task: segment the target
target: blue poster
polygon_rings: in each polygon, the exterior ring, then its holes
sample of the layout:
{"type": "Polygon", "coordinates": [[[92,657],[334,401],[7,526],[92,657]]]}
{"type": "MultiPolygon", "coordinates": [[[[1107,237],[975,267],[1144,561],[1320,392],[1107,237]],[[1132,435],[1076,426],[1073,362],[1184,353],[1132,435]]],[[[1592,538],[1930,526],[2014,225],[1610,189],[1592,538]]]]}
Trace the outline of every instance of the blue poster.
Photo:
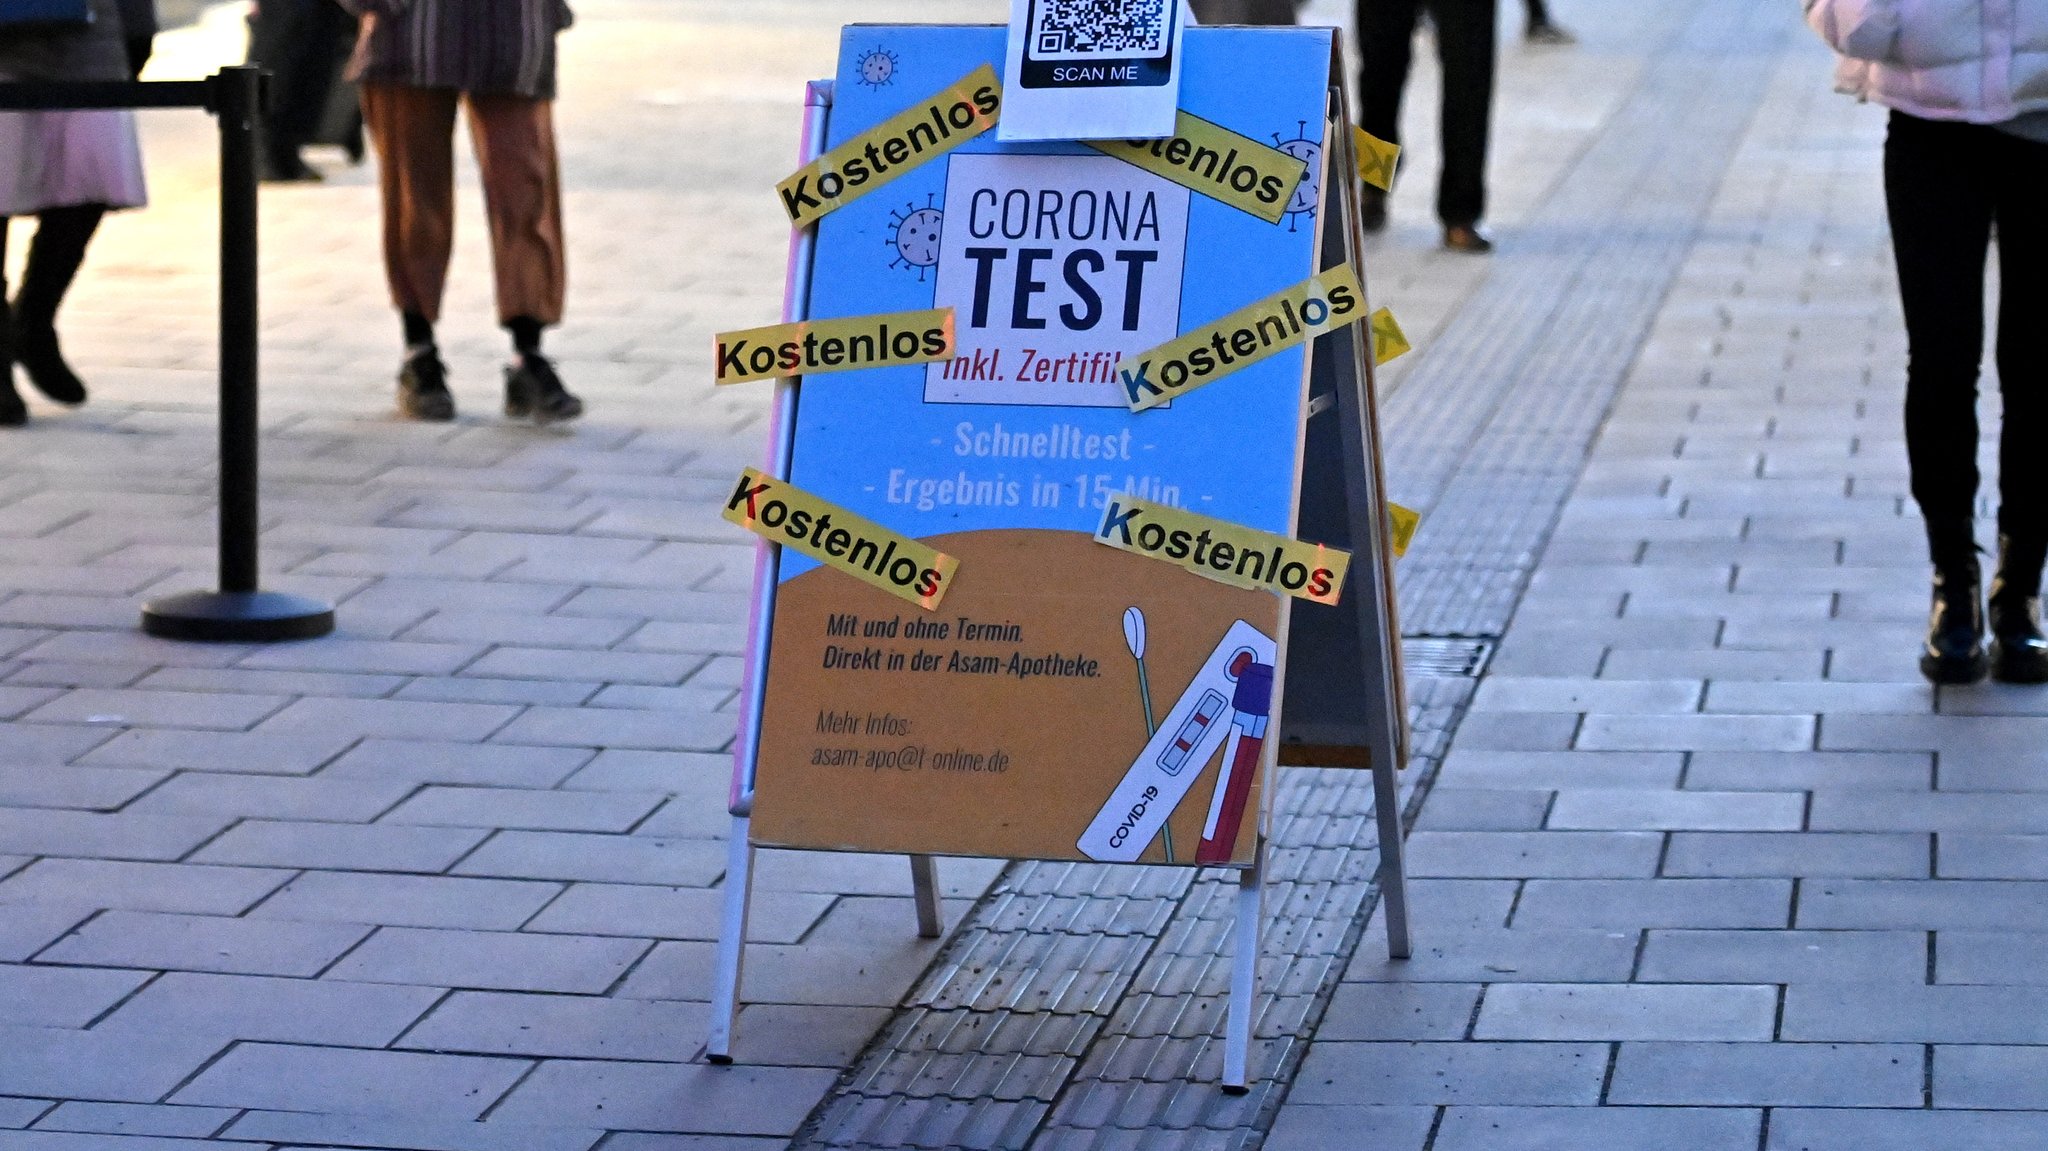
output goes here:
{"type": "MultiPolygon", "coordinates": [[[[818,320],[951,307],[957,353],[951,360],[812,375],[799,386],[789,480],[797,487],[958,558],[959,572],[939,609],[925,612],[788,550],[781,557],[757,775],[756,843],[866,850],[1208,864],[1248,861],[1273,748],[1264,741],[1286,613],[1275,595],[1226,586],[1092,542],[1107,499],[1123,492],[1280,535],[1293,534],[1307,389],[1307,347],[1283,350],[1154,409],[1133,413],[1115,365],[1317,274],[1324,177],[1321,153],[1334,47],[1330,29],[1189,28],[1185,35],[1181,111],[1308,163],[1276,223],[1082,142],[1001,143],[989,132],[933,157],[825,216],[817,226],[809,318],[818,320]]],[[[825,147],[838,147],[1004,56],[1002,27],[855,25],[844,30],[825,147]]],[[[1194,151],[1192,163],[1230,168],[1234,157],[1194,151]]]]}

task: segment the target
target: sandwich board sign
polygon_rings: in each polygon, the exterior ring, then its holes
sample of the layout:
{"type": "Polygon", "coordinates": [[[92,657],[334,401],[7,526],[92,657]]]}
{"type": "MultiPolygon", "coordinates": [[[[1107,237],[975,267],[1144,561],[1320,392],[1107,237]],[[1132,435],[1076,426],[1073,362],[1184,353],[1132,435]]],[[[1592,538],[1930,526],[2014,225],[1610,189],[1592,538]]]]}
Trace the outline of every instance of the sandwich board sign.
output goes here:
{"type": "MultiPolygon", "coordinates": [[[[1178,53],[1183,77],[1172,135],[1161,139],[1005,142],[996,131],[1008,97],[992,73],[1006,46],[1000,27],[851,25],[844,32],[836,81],[812,85],[803,168],[777,189],[795,230],[783,325],[718,337],[721,382],[780,374],[766,466],[741,476],[721,511],[763,536],[735,767],[726,926],[715,977],[711,1057],[726,1057],[737,996],[751,850],[758,846],[910,854],[923,927],[937,934],[931,855],[1238,867],[1250,909],[1225,1085],[1242,1086],[1266,803],[1272,773],[1302,722],[1286,713],[1289,626],[1327,626],[1346,595],[1364,720],[1317,728],[1313,741],[1371,744],[1356,760],[1382,776],[1383,871],[1400,877],[1393,774],[1404,752],[1384,498],[1380,491],[1345,118],[1332,29],[1189,29],[1178,53]],[[1336,492],[1303,492],[1314,347],[1353,352],[1323,386],[1345,434],[1322,439],[1347,458],[1336,492]],[[1304,513],[1334,506],[1358,557],[1295,536],[1304,513]]],[[[1388,888],[1390,948],[1407,953],[1398,881],[1388,888]]]]}

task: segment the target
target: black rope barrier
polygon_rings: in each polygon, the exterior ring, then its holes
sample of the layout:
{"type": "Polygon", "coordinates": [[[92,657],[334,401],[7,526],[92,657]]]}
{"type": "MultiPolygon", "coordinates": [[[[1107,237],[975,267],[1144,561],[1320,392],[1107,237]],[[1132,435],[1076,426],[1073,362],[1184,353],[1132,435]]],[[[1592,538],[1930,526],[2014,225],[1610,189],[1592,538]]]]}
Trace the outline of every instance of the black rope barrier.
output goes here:
{"type": "Polygon", "coordinates": [[[228,67],[204,81],[0,83],[0,111],[106,108],[204,108],[216,117],[220,139],[219,470],[218,590],[185,592],[148,601],[141,609],[141,626],[147,634],[179,640],[259,642],[316,637],[333,631],[334,607],[302,596],[260,590],[258,571],[258,179],[256,125],[264,74],[253,66],[228,67]]]}

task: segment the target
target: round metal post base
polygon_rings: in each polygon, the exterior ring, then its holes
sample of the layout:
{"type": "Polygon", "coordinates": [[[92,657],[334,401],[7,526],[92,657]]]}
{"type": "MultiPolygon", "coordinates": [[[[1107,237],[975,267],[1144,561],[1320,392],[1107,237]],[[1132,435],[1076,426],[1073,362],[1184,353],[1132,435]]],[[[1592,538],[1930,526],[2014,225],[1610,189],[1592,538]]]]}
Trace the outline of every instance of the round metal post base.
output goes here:
{"type": "Polygon", "coordinates": [[[225,642],[261,642],[314,638],[328,634],[334,629],[334,610],[331,605],[305,597],[277,592],[210,592],[194,591],[152,600],[143,605],[141,615],[142,629],[150,635],[168,639],[225,642]]]}

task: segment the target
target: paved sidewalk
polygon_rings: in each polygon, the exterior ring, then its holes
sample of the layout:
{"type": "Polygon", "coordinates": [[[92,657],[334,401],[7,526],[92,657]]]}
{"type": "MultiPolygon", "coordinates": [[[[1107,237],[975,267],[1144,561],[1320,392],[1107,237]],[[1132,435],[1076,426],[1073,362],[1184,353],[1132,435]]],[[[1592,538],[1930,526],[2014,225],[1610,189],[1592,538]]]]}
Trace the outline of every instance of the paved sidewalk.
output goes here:
{"type": "MultiPolygon", "coordinates": [[[[397,331],[381,287],[369,169],[264,193],[265,582],[339,600],[336,637],[273,647],[162,644],[134,630],[140,599],[213,581],[213,127],[197,112],[148,115],[153,208],[110,220],[64,319],[94,400],[0,440],[0,1151],[394,1148],[406,1151],[764,1151],[791,1143],[881,1146],[831,1107],[872,1088],[948,953],[915,937],[902,859],[764,854],[736,1067],[700,1060],[750,546],[709,510],[720,485],[759,454],[765,393],[708,386],[710,332],[773,320],[786,238],[767,188],[791,167],[801,82],[829,70],[841,20],[1001,20],[998,0],[587,0],[563,45],[572,321],[550,345],[592,417],[541,432],[501,420],[481,214],[468,176],[445,333],[461,420],[426,428],[390,414],[397,331]]],[[[1483,678],[1421,677],[1414,959],[1388,964],[1377,924],[1356,923],[1370,844],[1352,841],[1335,935],[1274,931],[1275,1010],[1300,1012],[1261,1070],[1299,1068],[1232,1112],[1186,1063],[1132,1063],[1152,1034],[1110,1005],[1088,1009],[1087,1040],[1026,1094],[1039,1124],[980,1142],[935,1134],[928,1146],[1382,1148],[1988,1149],[2048,1145],[2048,799],[2048,691],[1991,687],[1931,691],[1912,666],[1925,579],[1897,427],[1903,357],[1876,173],[1882,116],[1827,92],[1828,58],[1775,0],[1563,0],[1578,48],[1503,50],[1491,260],[1434,251],[1430,68],[1411,93],[1410,170],[1367,274],[1418,345],[1384,381],[1392,495],[1429,515],[1401,575],[1405,623],[1418,645],[1494,647],[1483,678]]],[[[987,860],[940,862],[950,920],[1027,922],[1069,891],[987,860]]],[[[233,10],[165,36],[157,74],[199,73],[235,49],[233,10]]],[[[1283,791],[1318,836],[1353,817],[1341,775],[1300,772],[1283,791]]],[[[1180,876],[1169,947],[1200,948],[1205,878],[1180,876]]],[[[926,1132],[957,1132],[972,1103],[925,1089],[926,1132]]],[[[1215,974],[1169,967],[1141,992],[1201,997],[1215,974]]]]}
{"type": "Polygon", "coordinates": [[[1696,99],[1719,100],[1759,66],[1760,96],[1697,222],[1678,236],[1684,256],[1423,809],[1411,845],[1419,951],[1403,964],[1361,947],[1297,1079],[1268,1150],[1354,1145],[1444,1151],[1682,1147],[1825,1151],[2048,1146],[2043,1001],[2048,691],[1992,685],[1931,690],[1912,663],[1928,593],[1916,512],[1907,497],[1899,415],[1904,358],[1877,170],[1883,115],[1827,92],[1828,60],[1785,10],[1730,4],[1750,24],[1696,99]]]}

